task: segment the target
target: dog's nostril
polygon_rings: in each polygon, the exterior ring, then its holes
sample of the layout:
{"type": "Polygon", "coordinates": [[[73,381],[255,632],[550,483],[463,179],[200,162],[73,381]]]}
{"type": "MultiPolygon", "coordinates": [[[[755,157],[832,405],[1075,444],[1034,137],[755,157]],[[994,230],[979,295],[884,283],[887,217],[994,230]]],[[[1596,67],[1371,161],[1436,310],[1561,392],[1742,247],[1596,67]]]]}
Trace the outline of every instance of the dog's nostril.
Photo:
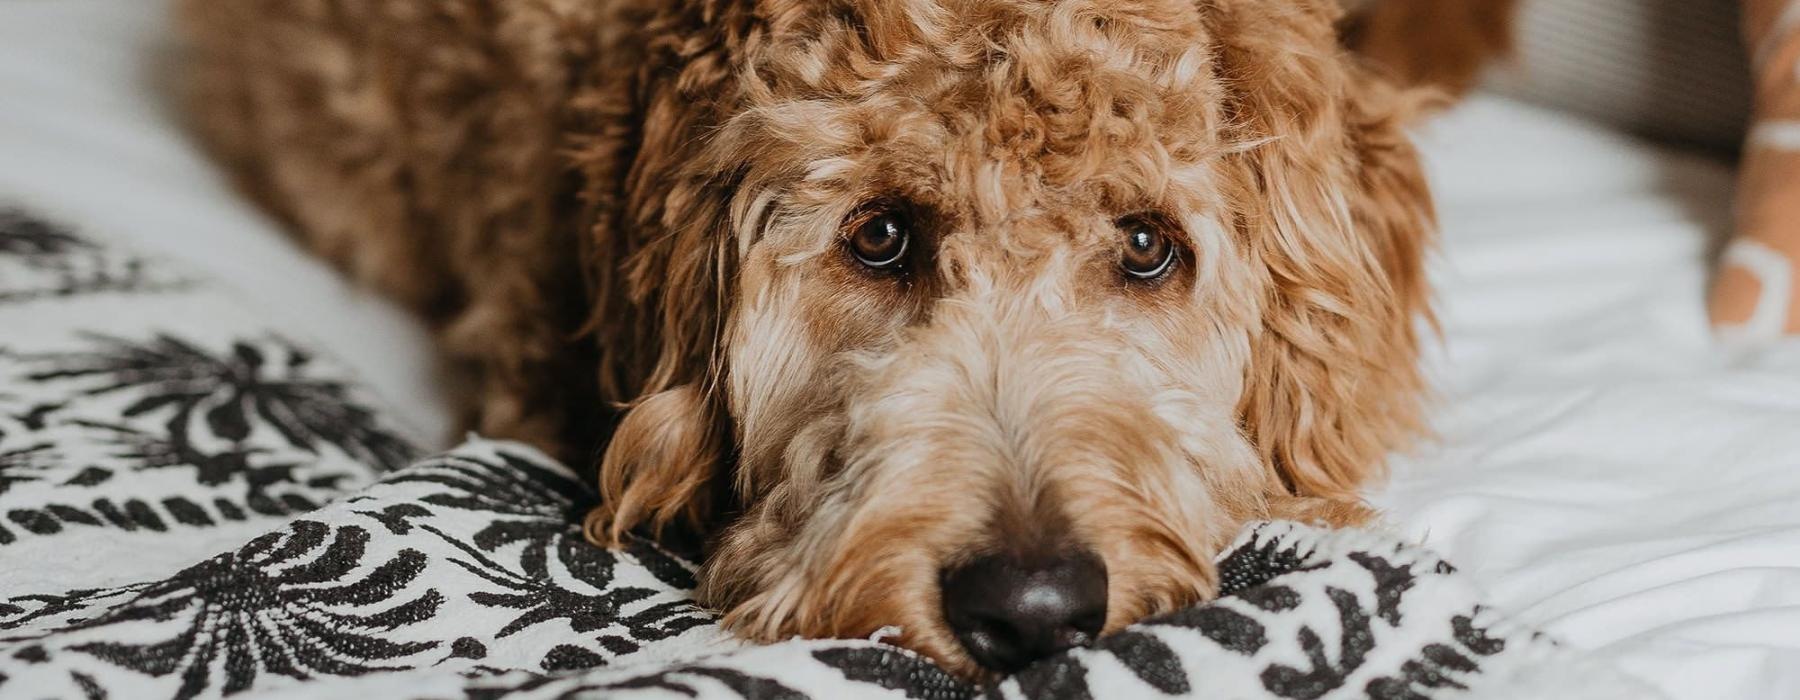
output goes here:
{"type": "Polygon", "coordinates": [[[1082,549],[1044,561],[1031,561],[1000,555],[983,557],[943,572],[941,587],[946,622],[971,656],[983,667],[1005,673],[1016,672],[1036,660],[1073,647],[1091,644],[1104,626],[1107,594],[1107,573],[1102,559],[1082,549]]]}

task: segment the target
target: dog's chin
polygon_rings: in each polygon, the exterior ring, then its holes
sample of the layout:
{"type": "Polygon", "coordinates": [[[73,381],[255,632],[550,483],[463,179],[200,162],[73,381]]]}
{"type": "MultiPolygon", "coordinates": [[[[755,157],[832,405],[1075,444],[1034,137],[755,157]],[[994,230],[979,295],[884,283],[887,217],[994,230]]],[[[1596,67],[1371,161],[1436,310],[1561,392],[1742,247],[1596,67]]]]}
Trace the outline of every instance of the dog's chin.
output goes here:
{"type": "MultiPolygon", "coordinates": [[[[855,625],[841,627],[830,625],[810,629],[806,625],[770,623],[754,601],[730,610],[725,617],[727,628],[744,638],[763,643],[771,643],[795,638],[869,640],[897,647],[926,658],[948,673],[966,682],[981,685],[996,683],[1008,677],[1005,673],[981,666],[946,625],[936,596],[930,596],[931,602],[922,606],[908,603],[926,596],[910,596],[896,589],[892,594],[861,601],[833,598],[819,603],[825,609],[862,608],[867,614],[849,616],[859,619],[855,625]]],[[[1146,593],[1141,599],[1116,601],[1125,610],[1110,616],[1106,629],[1096,643],[1104,643],[1106,637],[1143,620],[1150,620],[1211,599],[1213,593],[1189,588],[1170,588],[1146,593]]],[[[1036,661],[1033,665],[1045,663],[1068,651],[1036,661]]]]}
{"type": "Polygon", "coordinates": [[[802,600],[783,606],[780,594],[759,594],[726,611],[722,623],[738,637],[760,643],[772,643],[795,638],[868,640],[897,647],[930,660],[945,671],[966,682],[984,684],[1000,681],[1004,675],[978,665],[945,623],[935,591],[930,596],[898,586],[869,585],[847,595],[820,594],[818,601],[802,600]],[[785,620],[778,617],[783,607],[793,610],[785,620]]]}
{"type": "Polygon", "coordinates": [[[975,682],[987,679],[986,672],[969,656],[944,621],[937,589],[937,567],[932,564],[899,565],[901,557],[889,556],[881,564],[859,563],[817,577],[795,570],[766,587],[734,601],[716,599],[728,589],[729,566],[710,567],[702,572],[701,602],[724,611],[722,623],[730,633],[751,641],[769,643],[795,638],[832,639],[867,639],[897,646],[925,656],[958,677],[975,682]]]}
{"type": "MultiPolygon", "coordinates": [[[[728,559],[714,558],[702,573],[701,602],[724,612],[722,624],[736,636],[753,642],[772,643],[796,638],[872,640],[901,648],[927,658],[957,678],[977,685],[1001,681],[1006,674],[979,665],[947,623],[940,591],[940,560],[917,552],[895,552],[906,540],[892,532],[846,543],[841,550],[850,556],[833,567],[790,571],[757,591],[732,586],[729,577],[743,575],[728,559]]],[[[1199,566],[1175,566],[1152,555],[1112,567],[1121,575],[1108,598],[1108,612],[1100,640],[1139,621],[1174,612],[1212,597],[1217,585],[1210,560],[1199,566]],[[1171,568],[1184,570],[1181,576],[1170,575],[1171,568]]],[[[1180,556],[1170,551],[1162,556],[1173,558],[1180,556]]]]}

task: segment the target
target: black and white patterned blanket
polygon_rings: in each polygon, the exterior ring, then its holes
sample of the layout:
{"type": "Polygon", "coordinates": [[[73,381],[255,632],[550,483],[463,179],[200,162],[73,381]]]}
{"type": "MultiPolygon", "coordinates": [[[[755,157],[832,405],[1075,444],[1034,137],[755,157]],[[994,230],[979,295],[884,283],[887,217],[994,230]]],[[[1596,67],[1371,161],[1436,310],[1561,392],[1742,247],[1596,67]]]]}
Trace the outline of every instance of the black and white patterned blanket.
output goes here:
{"type": "Polygon", "coordinates": [[[610,552],[584,544],[577,523],[593,497],[572,472],[525,447],[474,438],[449,454],[420,460],[412,441],[337,364],[289,339],[209,284],[14,210],[0,210],[0,698],[385,697],[1028,698],[1651,697],[1654,693],[1484,606],[1480,593],[1448,564],[1420,548],[1371,532],[1325,532],[1290,523],[1264,523],[1245,532],[1221,561],[1223,596],[1215,602],[1152,620],[1032,668],[995,687],[971,688],[916,655],[870,640],[804,640],[750,647],[728,637],[689,598],[695,562],[647,542],[610,552]]]}

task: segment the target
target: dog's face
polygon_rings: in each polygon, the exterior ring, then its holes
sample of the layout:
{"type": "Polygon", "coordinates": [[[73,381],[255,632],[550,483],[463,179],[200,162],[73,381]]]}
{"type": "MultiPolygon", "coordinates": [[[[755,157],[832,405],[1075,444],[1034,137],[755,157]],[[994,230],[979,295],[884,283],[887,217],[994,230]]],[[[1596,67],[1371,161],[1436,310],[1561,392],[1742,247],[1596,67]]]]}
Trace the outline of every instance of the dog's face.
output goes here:
{"type": "Polygon", "coordinates": [[[1212,558],[1241,525],[1300,495],[1343,499],[1413,424],[1418,378],[1411,367],[1419,249],[1429,229],[1428,203],[1394,120],[1354,94],[1356,74],[1331,44],[1331,13],[1303,2],[919,0],[911,3],[755,3],[730,67],[709,66],[732,96],[680,128],[702,142],[666,168],[673,185],[658,207],[667,246],[694,245],[708,252],[697,271],[680,269],[681,251],[648,247],[636,271],[695,286],[646,295],[666,309],[712,294],[697,378],[661,381],[625,416],[604,463],[601,523],[617,532],[638,522],[714,516],[724,528],[703,568],[702,595],[750,637],[861,636],[894,625],[902,642],[964,672],[1014,670],[1040,656],[1212,594],[1212,558]]]}

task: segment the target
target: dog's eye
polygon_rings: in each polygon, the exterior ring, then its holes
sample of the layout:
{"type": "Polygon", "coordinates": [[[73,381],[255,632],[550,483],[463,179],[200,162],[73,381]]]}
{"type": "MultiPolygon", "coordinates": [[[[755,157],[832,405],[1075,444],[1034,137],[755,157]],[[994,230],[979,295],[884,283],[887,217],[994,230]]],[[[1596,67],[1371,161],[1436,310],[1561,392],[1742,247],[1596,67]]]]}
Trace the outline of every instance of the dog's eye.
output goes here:
{"type": "Polygon", "coordinates": [[[895,212],[879,212],[854,223],[847,242],[851,253],[862,264],[875,270],[894,270],[903,266],[910,243],[910,224],[902,214],[895,212]]]}
{"type": "Polygon", "coordinates": [[[1176,247],[1163,232],[1149,222],[1129,220],[1120,225],[1124,236],[1120,260],[1121,267],[1130,278],[1138,280],[1154,280],[1163,276],[1174,266],[1176,258],[1176,247]]]}

